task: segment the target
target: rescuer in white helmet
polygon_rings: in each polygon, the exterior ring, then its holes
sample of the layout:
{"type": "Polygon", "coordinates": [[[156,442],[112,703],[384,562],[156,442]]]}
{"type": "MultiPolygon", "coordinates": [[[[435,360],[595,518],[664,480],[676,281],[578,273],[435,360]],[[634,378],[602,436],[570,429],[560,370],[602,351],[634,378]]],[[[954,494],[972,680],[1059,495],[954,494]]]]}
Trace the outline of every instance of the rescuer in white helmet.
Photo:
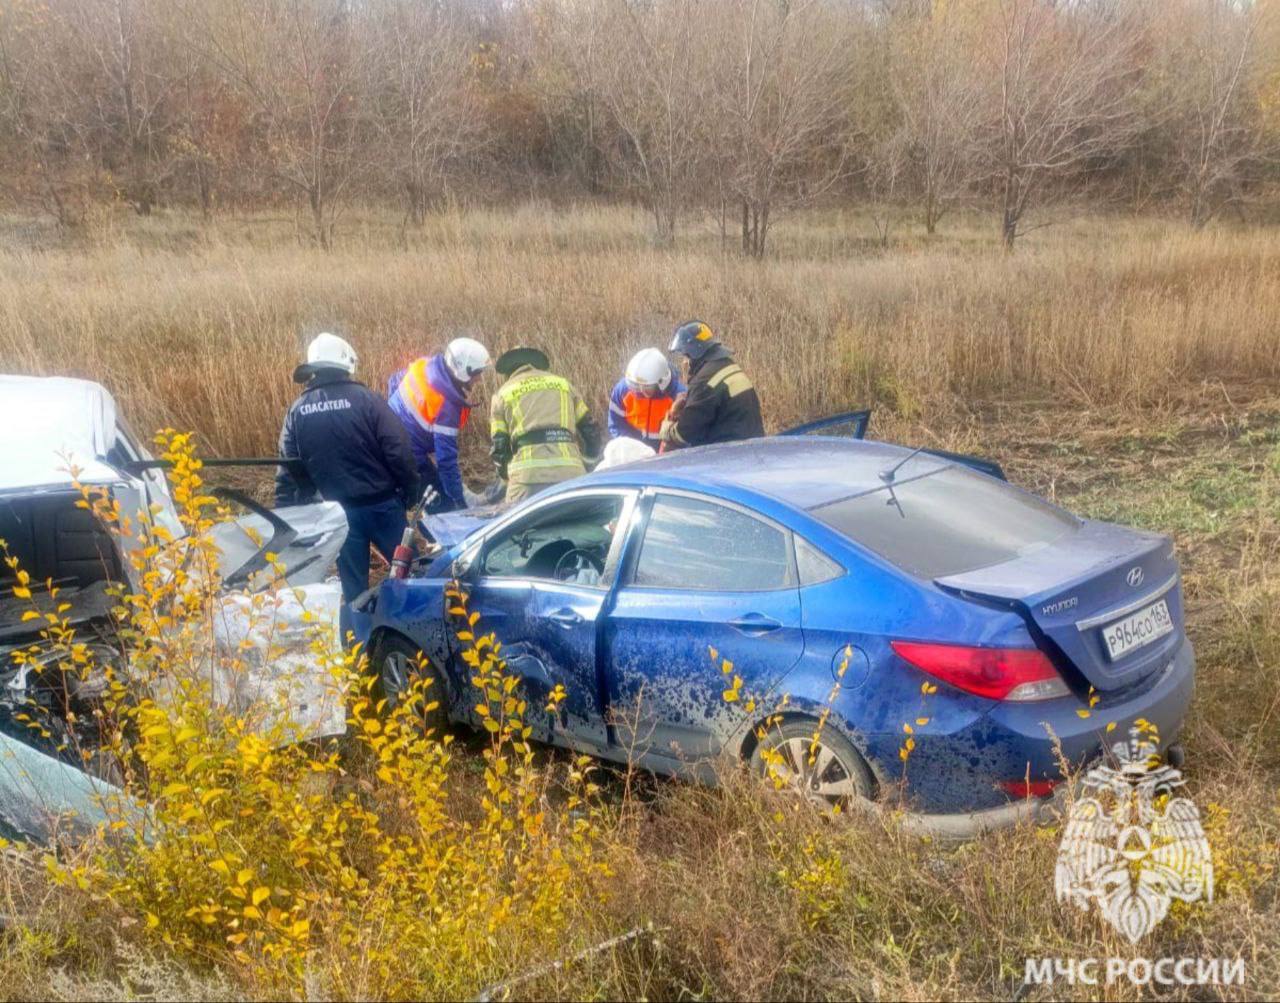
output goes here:
{"type": "Polygon", "coordinates": [[[280,438],[279,456],[294,463],[280,466],[275,488],[276,506],[311,503],[319,497],[342,504],[349,528],[337,562],[346,603],[367,589],[371,543],[390,561],[405,527],[405,509],[418,500],[417,471],[410,445],[399,421],[381,397],[354,379],[358,358],[350,343],[331,333],[320,333],[309,343],[305,362],[294,370],[294,380],[305,388],[286,414],[280,438]]]}
{"type": "Polygon", "coordinates": [[[403,425],[411,443],[423,488],[433,487],[439,500],[428,505],[428,512],[443,512],[468,507],[458,460],[458,436],[468,420],[473,402],[470,395],[480,377],[491,365],[489,353],[479,341],[469,337],[459,337],[450,341],[442,353],[417,359],[391,377],[388,384],[388,403],[403,425]]]}
{"type": "Polygon", "coordinates": [[[677,397],[685,392],[685,386],[674,376],[670,365],[664,354],[656,348],[646,348],[634,355],[627,365],[624,376],[611,391],[608,423],[610,438],[626,437],[638,440],[656,449],[659,444],[659,433],[677,397]]]}

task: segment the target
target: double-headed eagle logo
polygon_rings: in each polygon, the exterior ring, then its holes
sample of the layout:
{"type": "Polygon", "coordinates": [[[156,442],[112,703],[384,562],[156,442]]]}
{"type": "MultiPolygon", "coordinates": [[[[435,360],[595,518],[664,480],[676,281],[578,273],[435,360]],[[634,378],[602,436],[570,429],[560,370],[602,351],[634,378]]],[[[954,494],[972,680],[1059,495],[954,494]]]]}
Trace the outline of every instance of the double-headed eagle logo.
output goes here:
{"type": "Polygon", "coordinates": [[[1105,919],[1133,944],[1150,932],[1167,915],[1172,901],[1212,900],[1213,872],[1210,850],[1196,805],[1174,793],[1186,783],[1178,770],[1161,763],[1155,753],[1155,742],[1134,729],[1128,743],[1117,743],[1111,748],[1115,763],[1096,766],[1086,774],[1081,795],[1068,814],[1055,872],[1056,898],[1087,911],[1094,902],[1105,919]]]}

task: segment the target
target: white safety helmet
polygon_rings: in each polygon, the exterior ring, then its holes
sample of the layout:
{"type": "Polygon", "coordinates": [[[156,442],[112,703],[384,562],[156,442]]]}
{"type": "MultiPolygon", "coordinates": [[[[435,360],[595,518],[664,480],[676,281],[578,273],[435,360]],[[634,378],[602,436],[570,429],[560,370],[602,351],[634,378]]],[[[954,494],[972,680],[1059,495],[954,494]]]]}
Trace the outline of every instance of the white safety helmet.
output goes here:
{"type": "Polygon", "coordinates": [[[655,387],[664,391],[672,380],[671,366],[664,354],[656,348],[646,348],[634,355],[626,366],[625,379],[628,385],[638,391],[655,387]]]}
{"type": "Polygon", "coordinates": [[[460,337],[449,342],[444,353],[445,365],[457,380],[463,383],[469,382],[492,364],[488,350],[477,340],[467,337],[460,337]]]}
{"type": "Polygon", "coordinates": [[[341,369],[349,373],[354,373],[358,360],[357,354],[347,341],[331,333],[325,332],[317,335],[310,343],[307,350],[307,365],[313,368],[329,367],[341,369]]]}

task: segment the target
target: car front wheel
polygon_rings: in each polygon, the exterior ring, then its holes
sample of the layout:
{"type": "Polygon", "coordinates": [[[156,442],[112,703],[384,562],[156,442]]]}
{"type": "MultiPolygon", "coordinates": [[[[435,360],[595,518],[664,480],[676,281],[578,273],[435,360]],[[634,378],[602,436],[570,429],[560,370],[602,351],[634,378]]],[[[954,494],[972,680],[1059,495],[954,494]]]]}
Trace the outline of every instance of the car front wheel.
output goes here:
{"type": "Polygon", "coordinates": [[[424,731],[434,730],[438,734],[447,724],[445,705],[447,697],[439,671],[413,643],[398,635],[386,635],[379,641],[373,662],[383,696],[386,700],[388,714],[403,701],[416,679],[422,678],[431,680],[421,691],[421,701],[414,715],[415,723],[424,731]]]}
{"type": "Polygon", "coordinates": [[[828,725],[820,729],[817,721],[793,719],[770,729],[759,742],[752,755],[752,766],[761,776],[769,778],[822,807],[846,812],[874,796],[874,779],[863,757],[847,739],[828,725]]]}

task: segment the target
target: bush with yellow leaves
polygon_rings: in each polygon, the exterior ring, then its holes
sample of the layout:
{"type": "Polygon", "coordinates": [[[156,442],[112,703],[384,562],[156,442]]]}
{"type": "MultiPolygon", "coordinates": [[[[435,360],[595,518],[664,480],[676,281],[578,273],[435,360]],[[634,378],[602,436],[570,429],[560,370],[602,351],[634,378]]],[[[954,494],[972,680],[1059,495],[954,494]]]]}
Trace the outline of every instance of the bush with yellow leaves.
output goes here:
{"type": "MultiPolygon", "coordinates": [[[[185,533],[168,533],[156,519],[133,519],[101,489],[83,489],[83,505],[127,541],[135,586],[118,588],[116,616],[126,671],[94,664],[92,651],[78,641],[62,607],[45,614],[44,642],[64,655],[59,672],[106,672],[109,685],[99,724],[114,775],[145,809],[129,813],[107,804],[109,823],[86,854],[45,857],[49,874],[118,927],[132,929],[165,954],[235,973],[255,994],[360,997],[447,996],[468,993],[530,965],[566,942],[566,923],[605,866],[597,851],[601,815],[586,760],[540,765],[529,744],[531,713],[554,713],[562,691],[531,712],[492,635],[481,635],[464,593],[452,588],[448,599],[486,730],[483,792],[475,812],[451,763],[451,737],[423,731],[424,712],[439,698],[426,671],[389,707],[359,651],[345,652],[317,621],[307,671],[323,673],[348,706],[348,735],[341,741],[300,742],[288,708],[244,706],[226,698],[239,677],[253,669],[251,651],[219,649],[214,637],[223,602],[211,529],[221,512],[204,485],[190,437],[166,431],[156,440],[172,468],[172,491],[185,533]]],[[[269,617],[279,589],[241,598],[256,616],[269,617]]]]}

